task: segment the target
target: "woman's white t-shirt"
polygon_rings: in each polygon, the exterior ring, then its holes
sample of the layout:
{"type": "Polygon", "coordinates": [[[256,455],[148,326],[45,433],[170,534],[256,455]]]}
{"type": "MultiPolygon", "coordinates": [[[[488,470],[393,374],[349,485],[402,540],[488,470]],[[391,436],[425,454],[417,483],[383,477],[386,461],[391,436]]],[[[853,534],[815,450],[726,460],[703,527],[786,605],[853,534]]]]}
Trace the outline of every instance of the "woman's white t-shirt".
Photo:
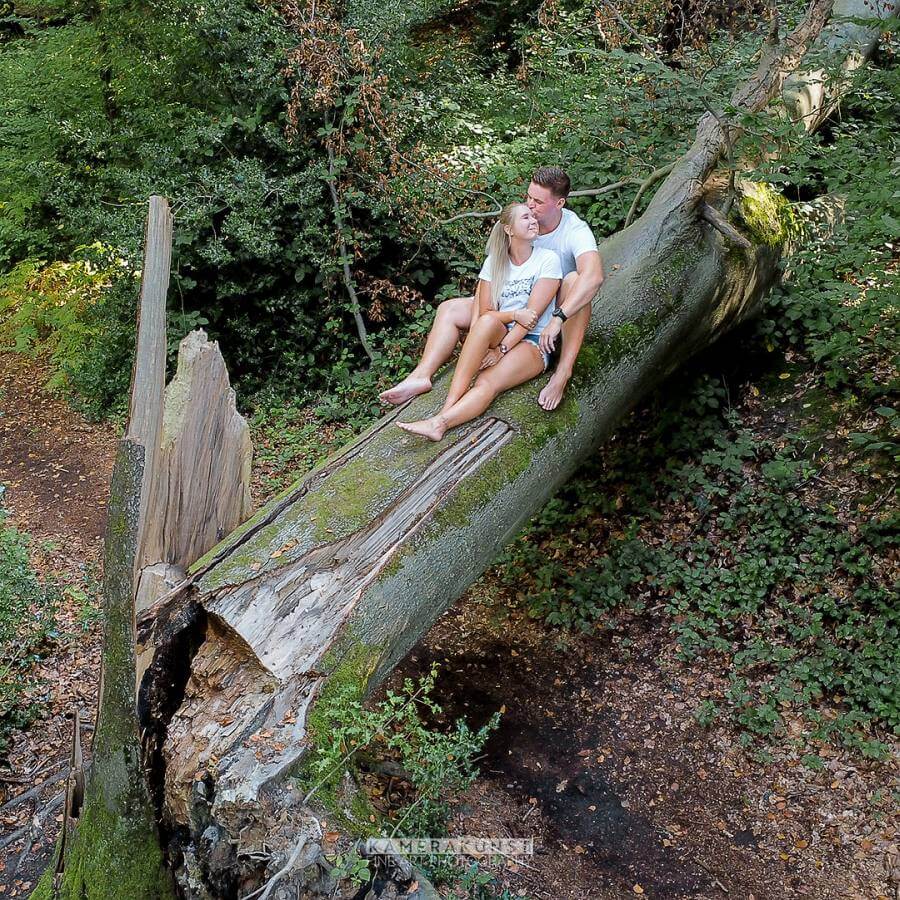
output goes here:
{"type": "MultiPolygon", "coordinates": [[[[515,311],[526,307],[535,282],[541,278],[562,279],[561,265],[559,257],[554,251],[543,248],[533,247],[532,252],[528,259],[520,265],[516,265],[510,260],[508,276],[500,297],[499,311],[515,311]]],[[[550,319],[556,307],[555,296],[529,333],[539,335],[550,319]]],[[[491,258],[489,254],[482,267],[479,278],[487,282],[491,281],[491,258]]]]}

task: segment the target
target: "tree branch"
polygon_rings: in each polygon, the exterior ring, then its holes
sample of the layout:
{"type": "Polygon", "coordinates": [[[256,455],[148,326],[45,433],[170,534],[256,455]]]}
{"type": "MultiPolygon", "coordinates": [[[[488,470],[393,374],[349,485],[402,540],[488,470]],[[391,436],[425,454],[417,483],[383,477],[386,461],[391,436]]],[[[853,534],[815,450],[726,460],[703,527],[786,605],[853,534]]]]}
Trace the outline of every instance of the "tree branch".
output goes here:
{"type": "MultiPolygon", "coordinates": [[[[629,184],[641,184],[640,180],[635,178],[628,178],[601,187],[577,190],[569,192],[568,197],[576,197],[599,196],[611,192],[629,184]]],[[[460,213],[445,219],[436,221],[433,227],[446,225],[467,218],[489,218],[500,214],[503,208],[499,206],[495,209],[490,211],[471,211],[460,213]]]]}
{"type": "Polygon", "coordinates": [[[640,201],[644,193],[655,183],[661,178],[669,174],[674,167],[675,163],[673,162],[657,169],[648,175],[640,185],[627,215],[625,222],[625,227],[629,226],[633,223],[638,207],[640,201]]]}
{"type": "Polygon", "coordinates": [[[704,202],[700,204],[698,212],[701,219],[702,219],[712,226],[732,242],[743,249],[750,249],[753,245],[745,236],[727,221],[727,220],[720,212],[710,205],[704,202]]]}
{"type": "Polygon", "coordinates": [[[353,281],[349,263],[348,249],[344,235],[343,222],[334,172],[334,154],[330,143],[327,149],[329,162],[329,173],[328,184],[332,199],[335,221],[338,233],[342,264],[343,277],[350,301],[351,311],[355,321],[359,338],[363,348],[370,360],[374,360],[374,353],[369,342],[366,327],[361,314],[359,301],[353,281]]]}

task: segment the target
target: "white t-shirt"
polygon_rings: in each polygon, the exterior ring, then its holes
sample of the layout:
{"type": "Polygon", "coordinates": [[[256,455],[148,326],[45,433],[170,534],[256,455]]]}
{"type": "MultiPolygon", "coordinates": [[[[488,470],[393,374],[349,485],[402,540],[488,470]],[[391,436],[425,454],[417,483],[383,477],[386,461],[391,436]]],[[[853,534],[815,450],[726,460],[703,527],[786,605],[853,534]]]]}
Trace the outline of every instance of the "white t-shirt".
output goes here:
{"type": "Polygon", "coordinates": [[[533,244],[537,248],[545,248],[554,251],[560,259],[563,278],[576,269],[576,258],[583,253],[598,250],[597,244],[589,226],[570,209],[563,207],[561,221],[553,231],[538,236],[533,244]]]}
{"type": "MultiPolygon", "coordinates": [[[[527,260],[519,266],[510,261],[507,280],[501,293],[499,311],[515,311],[526,307],[535,282],[541,278],[562,279],[559,256],[551,250],[535,247],[527,260]]],[[[530,333],[536,335],[540,333],[549,321],[555,308],[555,297],[540,317],[530,333]]],[[[487,282],[491,282],[491,258],[489,254],[482,267],[479,278],[487,282]]]]}

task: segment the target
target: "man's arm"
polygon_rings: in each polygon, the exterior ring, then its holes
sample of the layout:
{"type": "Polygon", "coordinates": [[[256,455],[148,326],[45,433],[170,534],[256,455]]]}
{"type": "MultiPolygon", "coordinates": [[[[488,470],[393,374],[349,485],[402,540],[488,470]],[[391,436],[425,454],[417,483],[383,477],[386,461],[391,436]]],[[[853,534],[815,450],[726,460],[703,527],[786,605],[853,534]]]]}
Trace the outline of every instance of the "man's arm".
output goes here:
{"type": "Polygon", "coordinates": [[[591,302],[604,280],[604,275],[602,261],[598,251],[588,251],[579,255],[576,259],[576,270],[579,276],[560,308],[566,316],[571,316],[591,302]]]}

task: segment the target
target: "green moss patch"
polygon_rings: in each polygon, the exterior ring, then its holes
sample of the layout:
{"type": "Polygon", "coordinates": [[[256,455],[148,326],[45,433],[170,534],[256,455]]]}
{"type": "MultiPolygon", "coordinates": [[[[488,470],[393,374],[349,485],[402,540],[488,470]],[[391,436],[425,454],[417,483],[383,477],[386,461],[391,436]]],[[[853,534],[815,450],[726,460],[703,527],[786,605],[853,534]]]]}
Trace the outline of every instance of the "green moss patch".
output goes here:
{"type": "Polygon", "coordinates": [[[54,894],[54,865],[49,866],[31,896],[31,900],[143,900],[175,900],[153,825],[139,816],[131,821],[116,816],[109,811],[102,795],[94,794],[87,804],[72,836],[58,894],[54,894]]]}
{"type": "Polygon", "coordinates": [[[736,208],[742,223],[754,242],[772,247],[779,247],[785,243],[797,227],[796,218],[787,200],[779,193],[767,184],[748,182],[741,183],[741,196],[736,208]]]}

